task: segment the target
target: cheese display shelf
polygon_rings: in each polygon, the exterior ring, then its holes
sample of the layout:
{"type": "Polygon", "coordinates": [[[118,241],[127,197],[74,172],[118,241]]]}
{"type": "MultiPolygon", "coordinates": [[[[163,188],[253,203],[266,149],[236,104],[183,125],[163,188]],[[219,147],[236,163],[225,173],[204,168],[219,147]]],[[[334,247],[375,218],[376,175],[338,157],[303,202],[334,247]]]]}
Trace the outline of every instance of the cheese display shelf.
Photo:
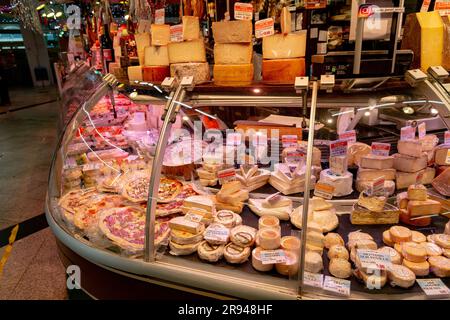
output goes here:
{"type": "Polygon", "coordinates": [[[413,88],[404,85],[381,88],[373,93],[355,93],[312,80],[307,100],[303,91],[283,86],[254,85],[241,88],[206,86],[161,85],[157,94],[147,83],[128,84],[117,91],[118,82],[108,74],[100,84],[85,94],[85,100],[68,123],[62,135],[52,163],[46,205],[47,220],[57,238],[61,256],[66,265],[83,264],[81,287],[96,298],[113,297],[103,287],[108,279],[120,288],[121,298],[135,298],[138,291],[150,298],[160,295],[212,298],[275,299],[343,298],[348,299],[394,299],[427,298],[416,282],[414,273],[426,275],[417,278],[439,278],[449,286],[448,252],[450,227],[445,212],[449,210],[447,148],[445,143],[449,108],[448,100],[431,80],[413,88]],[[395,271],[381,271],[381,288],[369,290],[364,282],[378,281],[362,263],[359,248],[382,258],[398,249],[409,265],[392,267],[395,271]],[[317,288],[317,278],[331,276],[340,286],[349,285],[349,296],[317,288]],[[420,116],[415,123],[386,119],[386,106],[405,113],[410,108],[420,116]],[[420,132],[422,138],[402,139],[409,132],[402,127],[411,127],[420,132]],[[244,124],[243,130],[253,129],[253,133],[248,135],[226,129],[238,129],[244,124]],[[386,152],[386,142],[391,143],[389,155],[382,156],[373,152],[386,152]],[[426,135],[423,139],[423,114],[427,114],[426,135]],[[375,109],[377,116],[364,115],[365,111],[375,109]],[[421,155],[424,148],[429,150],[430,158],[421,155]],[[387,243],[393,248],[378,250],[387,243]],[[216,134],[213,140],[207,133],[216,134]],[[301,118],[305,114],[313,120],[301,118]],[[234,159],[223,164],[223,159],[234,159]],[[315,280],[316,287],[308,285],[315,280]],[[351,281],[344,285],[342,279],[351,281]]]}

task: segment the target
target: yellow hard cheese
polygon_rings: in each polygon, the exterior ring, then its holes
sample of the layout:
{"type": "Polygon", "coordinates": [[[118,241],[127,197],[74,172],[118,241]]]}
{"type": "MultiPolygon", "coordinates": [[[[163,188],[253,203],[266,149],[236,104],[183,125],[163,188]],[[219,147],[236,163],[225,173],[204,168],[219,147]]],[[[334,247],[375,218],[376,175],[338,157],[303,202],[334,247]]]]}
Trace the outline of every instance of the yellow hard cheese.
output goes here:
{"type": "Polygon", "coordinates": [[[277,34],[263,38],[263,59],[287,59],[303,57],[305,56],[306,40],[306,32],[301,32],[297,33],[292,33],[285,35],[277,34]]]}
{"type": "Polygon", "coordinates": [[[151,43],[153,46],[157,46],[168,45],[170,41],[170,26],[165,24],[157,25],[159,24],[152,24],[151,27],[151,43]]]}
{"type": "Polygon", "coordinates": [[[170,43],[168,46],[169,59],[170,63],[200,62],[206,62],[206,56],[205,47],[203,39],[196,39],[198,40],[170,43]]]}
{"type": "Polygon", "coordinates": [[[422,201],[409,201],[407,206],[409,214],[412,217],[430,215],[439,214],[441,209],[441,203],[437,201],[429,199],[428,200],[422,201]]]}
{"type": "Polygon", "coordinates": [[[252,61],[253,50],[253,46],[249,43],[250,44],[239,44],[241,43],[226,44],[216,43],[214,46],[214,57],[215,63],[220,65],[223,64],[250,64],[252,61]]]}
{"type": "Polygon", "coordinates": [[[199,39],[200,35],[199,20],[199,18],[194,16],[184,16],[182,17],[183,35],[183,40],[192,40],[199,39]]]}
{"type": "Polygon", "coordinates": [[[216,85],[223,86],[242,86],[249,85],[252,83],[254,72],[253,64],[227,65],[221,65],[215,64],[213,71],[214,81],[216,85]]]}

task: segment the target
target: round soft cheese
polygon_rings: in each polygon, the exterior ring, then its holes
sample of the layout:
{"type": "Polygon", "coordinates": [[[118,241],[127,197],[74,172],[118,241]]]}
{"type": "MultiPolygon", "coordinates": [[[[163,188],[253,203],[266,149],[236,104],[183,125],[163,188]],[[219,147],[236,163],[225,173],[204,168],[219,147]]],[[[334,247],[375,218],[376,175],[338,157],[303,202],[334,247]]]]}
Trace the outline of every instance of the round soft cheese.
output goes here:
{"type": "Polygon", "coordinates": [[[439,256],[443,254],[443,249],[436,244],[435,243],[427,242],[420,243],[425,249],[427,253],[427,256],[439,256]]]}
{"type": "Polygon", "coordinates": [[[427,241],[426,237],[423,233],[416,231],[411,231],[412,239],[410,239],[414,242],[418,243],[422,243],[427,241]]]}
{"type": "Polygon", "coordinates": [[[324,244],[325,248],[330,249],[332,246],[337,245],[344,245],[344,241],[342,237],[337,233],[328,233],[324,238],[324,244]]]}
{"type": "Polygon", "coordinates": [[[442,248],[446,249],[450,249],[450,235],[444,234],[435,234],[433,239],[436,244],[442,248]]]}
{"type": "Polygon", "coordinates": [[[203,260],[205,260],[209,262],[216,262],[222,258],[224,253],[224,250],[225,246],[223,245],[212,245],[206,241],[203,241],[199,246],[197,250],[199,257],[203,260]]]}
{"type": "Polygon", "coordinates": [[[351,264],[347,260],[338,258],[336,259],[331,259],[329,265],[329,272],[334,276],[338,278],[345,279],[346,279],[350,277],[352,273],[351,264]]]}
{"type": "Polygon", "coordinates": [[[329,168],[326,170],[322,170],[320,174],[320,178],[319,182],[327,184],[334,186],[333,197],[340,197],[348,195],[352,193],[353,191],[352,187],[353,183],[353,174],[347,171],[342,175],[334,175],[329,168]]]}
{"type": "Polygon", "coordinates": [[[319,253],[311,251],[307,251],[305,255],[305,270],[308,272],[315,273],[319,273],[323,268],[323,262],[322,257],[319,253]]]}
{"type": "Polygon", "coordinates": [[[333,259],[341,259],[348,260],[349,258],[349,253],[347,249],[342,245],[333,245],[329,250],[327,255],[330,260],[333,259]]]}
{"type": "Polygon", "coordinates": [[[388,246],[393,247],[395,243],[392,240],[390,234],[390,230],[385,230],[382,235],[383,240],[383,244],[384,243],[388,246]]]}
{"type": "Polygon", "coordinates": [[[229,210],[219,210],[214,218],[214,222],[219,223],[223,225],[228,228],[233,228],[235,225],[236,224],[235,213],[229,210]]]}
{"type": "Polygon", "coordinates": [[[283,275],[291,276],[295,275],[298,271],[298,256],[294,253],[290,251],[285,251],[286,258],[286,262],[284,263],[279,263],[275,265],[277,272],[283,275]]]}
{"type": "Polygon", "coordinates": [[[386,246],[385,246],[378,249],[379,252],[388,254],[390,255],[392,264],[401,264],[402,262],[402,257],[399,252],[397,252],[394,248],[386,246]]]}
{"type": "Polygon", "coordinates": [[[416,263],[417,262],[412,262],[404,258],[402,264],[406,267],[410,269],[416,276],[426,276],[428,275],[430,270],[430,266],[428,262],[427,261],[416,263]]]}
{"type": "Polygon", "coordinates": [[[449,277],[450,275],[450,259],[442,256],[431,256],[433,257],[429,257],[428,261],[430,265],[430,269],[436,276],[441,277],[449,277]]]}
{"type": "Polygon", "coordinates": [[[406,267],[402,265],[392,265],[388,271],[388,276],[392,286],[398,286],[404,288],[408,288],[414,285],[416,278],[415,274],[409,269],[406,267]]]}
{"type": "Polygon", "coordinates": [[[420,244],[413,242],[404,242],[402,245],[402,251],[401,251],[404,258],[412,262],[421,262],[426,261],[427,257],[427,252],[425,248],[420,244]]]}
{"type": "Polygon", "coordinates": [[[204,225],[202,223],[199,233],[195,234],[184,231],[173,229],[171,229],[170,235],[171,241],[172,241],[179,244],[191,244],[200,242],[203,238],[203,233],[205,229],[204,225]]]}
{"type": "Polygon", "coordinates": [[[402,226],[394,226],[389,229],[391,238],[395,243],[412,241],[411,240],[412,236],[411,230],[407,228],[402,226]]]}
{"type": "Polygon", "coordinates": [[[280,226],[280,221],[277,217],[268,215],[267,215],[259,218],[258,224],[258,228],[260,229],[267,228],[273,228],[278,229],[280,226]]]}
{"type": "Polygon", "coordinates": [[[189,255],[197,251],[198,245],[199,247],[200,242],[192,244],[178,244],[170,240],[169,244],[170,250],[170,254],[178,256],[185,255],[189,255]]]}
{"type": "Polygon", "coordinates": [[[256,248],[252,250],[252,265],[256,270],[264,272],[267,272],[273,269],[274,264],[263,264],[260,255],[260,253],[263,249],[259,247],[256,247],[256,248]]]}
{"type": "Polygon", "coordinates": [[[236,245],[244,247],[251,246],[255,243],[257,230],[256,229],[249,226],[241,225],[242,226],[237,226],[232,229],[230,233],[230,240],[236,245]]]}
{"type": "Polygon", "coordinates": [[[229,243],[229,244],[225,246],[224,252],[224,256],[226,260],[228,263],[237,264],[243,263],[248,260],[248,258],[250,255],[251,251],[250,247],[242,247],[237,245],[233,243],[229,243]]]}
{"type": "Polygon", "coordinates": [[[275,229],[267,228],[265,228],[258,231],[258,242],[260,247],[265,250],[271,250],[279,248],[281,244],[281,235],[279,231],[275,229]]]}
{"type": "Polygon", "coordinates": [[[299,254],[300,248],[300,243],[301,245],[300,239],[294,236],[285,236],[281,238],[281,248],[287,251],[291,251],[297,254],[299,254]]]}

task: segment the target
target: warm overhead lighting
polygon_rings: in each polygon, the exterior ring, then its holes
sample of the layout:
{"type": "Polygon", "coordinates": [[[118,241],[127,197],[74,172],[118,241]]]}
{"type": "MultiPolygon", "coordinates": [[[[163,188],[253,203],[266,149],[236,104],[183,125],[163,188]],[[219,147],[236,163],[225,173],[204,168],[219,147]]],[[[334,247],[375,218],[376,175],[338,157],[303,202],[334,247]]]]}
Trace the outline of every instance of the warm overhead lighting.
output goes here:
{"type": "Polygon", "coordinates": [[[184,115],[182,119],[185,121],[188,121],[189,119],[189,117],[185,116],[184,115]]]}
{"type": "Polygon", "coordinates": [[[129,15],[127,15],[129,14],[125,15],[124,19],[125,17],[125,20],[127,20],[129,19],[129,15]]]}
{"type": "Polygon", "coordinates": [[[131,94],[130,92],[130,97],[132,98],[136,98],[138,95],[139,94],[135,91],[134,90],[131,94]]]}
{"type": "Polygon", "coordinates": [[[62,16],[64,14],[60,11],[58,12],[57,12],[55,16],[58,18],[62,16]]]}
{"type": "Polygon", "coordinates": [[[333,123],[333,119],[329,118],[328,120],[327,118],[327,123],[329,124],[333,123]]]}
{"type": "Polygon", "coordinates": [[[48,14],[44,13],[40,16],[44,18],[48,16],[46,15],[48,14]]]}
{"type": "Polygon", "coordinates": [[[261,91],[261,89],[257,88],[253,89],[253,92],[256,93],[260,93],[261,91]]]}
{"type": "Polygon", "coordinates": [[[45,3],[41,4],[35,8],[37,9],[35,10],[39,11],[43,9],[46,5],[45,3]]]}
{"type": "Polygon", "coordinates": [[[366,111],[364,114],[364,116],[368,117],[369,115],[370,117],[370,111],[366,111]]]}
{"type": "Polygon", "coordinates": [[[405,114],[414,114],[414,109],[411,107],[403,107],[402,110],[405,114]]]}
{"type": "Polygon", "coordinates": [[[431,114],[438,114],[439,113],[437,109],[433,108],[430,109],[431,114]]]}
{"type": "Polygon", "coordinates": [[[50,18],[55,16],[55,13],[53,12],[51,12],[47,14],[47,18],[50,18]]]}

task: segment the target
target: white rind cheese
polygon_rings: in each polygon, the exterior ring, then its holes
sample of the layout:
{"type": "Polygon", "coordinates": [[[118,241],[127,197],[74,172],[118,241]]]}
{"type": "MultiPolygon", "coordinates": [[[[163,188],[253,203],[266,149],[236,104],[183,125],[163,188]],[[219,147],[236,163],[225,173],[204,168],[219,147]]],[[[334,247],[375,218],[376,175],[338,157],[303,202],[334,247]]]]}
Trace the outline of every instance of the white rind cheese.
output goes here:
{"type": "Polygon", "coordinates": [[[343,175],[339,176],[332,174],[331,170],[323,170],[320,174],[320,178],[319,182],[320,182],[332,185],[335,188],[333,194],[334,197],[339,197],[348,195],[353,192],[352,186],[353,182],[353,175],[348,171],[343,175]]]}

